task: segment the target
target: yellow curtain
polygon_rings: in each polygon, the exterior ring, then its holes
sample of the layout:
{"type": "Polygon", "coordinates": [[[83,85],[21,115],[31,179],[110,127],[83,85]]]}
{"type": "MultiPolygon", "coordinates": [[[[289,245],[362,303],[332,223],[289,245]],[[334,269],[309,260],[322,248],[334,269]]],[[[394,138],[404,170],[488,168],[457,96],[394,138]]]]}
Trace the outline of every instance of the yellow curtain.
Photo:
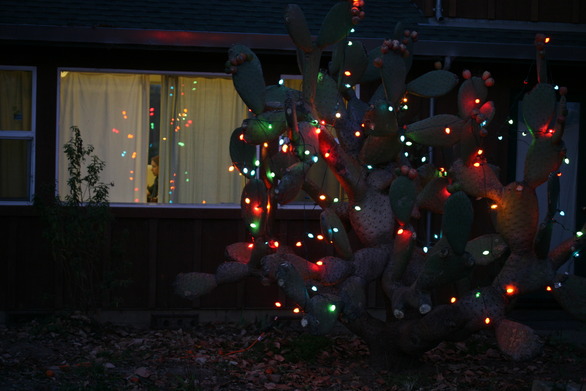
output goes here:
{"type": "Polygon", "coordinates": [[[159,147],[160,160],[159,189],[159,202],[172,203],[239,203],[244,178],[233,172],[227,171],[231,163],[229,151],[229,140],[234,129],[240,126],[247,113],[247,108],[237,94],[230,78],[222,77],[197,77],[167,76],[163,78],[161,92],[161,137],[159,147]]]}
{"type": "Polygon", "coordinates": [[[110,188],[109,198],[110,202],[146,202],[146,177],[148,145],[149,94],[150,84],[148,75],[141,74],[76,72],[61,72],[61,98],[59,132],[59,193],[62,197],[70,192],[66,182],[68,178],[68,162],[62,147],[71,137],[71,126],[79,126],[84,145],[94,145],[94,154],[106,163],[105,169],[101,174],[101,180],[105,183],[113,182],[114,186],[110,188]]]}

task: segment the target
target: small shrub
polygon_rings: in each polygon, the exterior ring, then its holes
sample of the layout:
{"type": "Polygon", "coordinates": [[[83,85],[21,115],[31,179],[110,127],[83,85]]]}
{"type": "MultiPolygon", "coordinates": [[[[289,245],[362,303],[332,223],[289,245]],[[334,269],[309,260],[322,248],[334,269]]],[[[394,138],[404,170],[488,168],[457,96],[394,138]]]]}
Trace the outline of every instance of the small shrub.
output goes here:
{"type": "Polygon", "coordinates": [[[118,278],[120,268],[126,264],[120,261],[121,247],[110,239],[110,225],[113,220],[108,201],[109,190],[113,183],[104,183],[99,179],[106,163],[93,153],[94,149],[92,145],[84,146],[79,127],[72,126],[72,137],[64,146],[64,151],[68,161],[68,193],[61,200],[58,196],[44,197],[35,197],[35,205],[39,211],[44,227],[43,235],[48,240],[54,262],[63,279],[63,296],[71,300],[67,304],[76,309],[86,311],[99,308],[106,303],[111,289],[129,282],[118,278]]]}

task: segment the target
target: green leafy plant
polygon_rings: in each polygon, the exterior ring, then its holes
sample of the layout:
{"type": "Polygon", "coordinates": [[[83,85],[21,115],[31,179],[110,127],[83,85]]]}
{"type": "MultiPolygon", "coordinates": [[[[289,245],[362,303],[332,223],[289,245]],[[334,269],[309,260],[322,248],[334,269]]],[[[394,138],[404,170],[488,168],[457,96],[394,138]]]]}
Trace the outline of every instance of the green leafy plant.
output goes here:
{"type": "Polygon", "coordinates": [[[109,295],[112,289],[129,282],[116,277],[124,263],[118,261],[121,256],[121,249],[118,243],[114,243],[110,236],[110,228],[113,218],[109,206],[109,189],[115,184],[101,182],[100,177],[106,163],[93,153],[94,149],[92,145],[84,146],[79,128],[73,125],[71,138],[64,146],[64,152],[68,160],[68,193],[61,198],[59,196],[43,197],[35,196],[35,205],[39,211],[44,227],[43,235],[48,240],[53,260],[62,278],[63,296],[68,299],[65,304],[71,306],[75,309],[87,311],[102,307],[110,299],[109,295]]]}

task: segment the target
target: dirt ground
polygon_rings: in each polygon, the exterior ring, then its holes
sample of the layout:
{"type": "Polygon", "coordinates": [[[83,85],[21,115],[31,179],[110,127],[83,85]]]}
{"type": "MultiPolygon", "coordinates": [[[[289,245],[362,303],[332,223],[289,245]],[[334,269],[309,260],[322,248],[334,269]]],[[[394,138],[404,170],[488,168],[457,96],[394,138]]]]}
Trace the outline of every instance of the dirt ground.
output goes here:
{"type": "Polygon", "coordinates": [[[586,350],[583,346],[560,341],[554,336],[545,337],[543,353],[530,362],[512,362],[500,353],[490,332],[481,333],[464,342],[442,344],[427,353],[416,368],[398,373],[372,370],[367,364],[368,352],[362,341],[350,334],[344,333],[326,337],[308,335],[291,321],[269,323],[206,323],[189,330],[143,330],[97,323],[80,314],[52,317],[15,326],[0,328],[0,391],[89,390],[333,390],[462,390],[466,391],[483,390],[586,390],[586,350]]]}

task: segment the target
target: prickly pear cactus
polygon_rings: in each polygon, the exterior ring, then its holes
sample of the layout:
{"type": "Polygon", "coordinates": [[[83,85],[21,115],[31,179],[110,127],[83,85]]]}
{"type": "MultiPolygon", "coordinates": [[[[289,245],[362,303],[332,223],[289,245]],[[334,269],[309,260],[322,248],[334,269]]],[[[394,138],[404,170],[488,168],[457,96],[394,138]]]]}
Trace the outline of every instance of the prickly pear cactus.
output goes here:
{"type": "MultiPolygon", "coordinates": [[[[551,285],[557,290],[554,296],[565,306],[586,301],[583,278],[556,276],[555,270],[574,253],[584,247],[585,237],[578,235],[549,252],[548,220],[539,229],[536,187],[550,180],[550,216],[558,199],[552,179],[564,155],[565,89],[558,94],[546,81],[543,39],[536,38],[539,83],[523,100],[523,117],[534,138],[525,159],[524,180],[503,185],[497,168],[490,163],[482,145],[496,109],[488,94],[495,81],[489,72],[474,77],[469,70],[462,72],[462,80],[450,71],[436,68],[422,75],[409,75],[419,33],[404,29],[400,24],[380,46],[366,52],[363,44],[347,38],[351,28],[365,18],[363,0],[336,2],[324,17],[318,35],[313,37],[302,9],[296,5],[287,5],[284,17],[288,33],[298,49],[298,65],[303,78],[302,92],[281,86],[265,86],[261,64],[252,50],[240,44],[229,49],[226,71],[232,75],[235,88],[252,113],[232,135],[229,150],[235,166],[246,179],[241,198],[242,217],[250,240],[227,246],[228,261],[220,265],[214,274],[186,273],[177,276],[176,292],[190,298],[204,295],[219,285],[251,276],[259,277],[265,283],[276,282],[290,301],[301,309],[301,323],[311,332],[325,334],[340,322],[369,343],[374,366],[399,364],[404,354],[417,355],[450,338],[493,326],[502,351],[514,359],[529,359],[539,351],[539,342],[531,330],[506,318],[506,310],[514,297],[551,285]],[[279,238],[271,226],[278,206],[291,202],[302,190],[323,210],[320,217],[321,235],[332,246],[330,255],[311,254],[312,262],[296,254],[289,246],[276,246],[288,238],[279,238]],[[439,98],[457,88],[457,115],[441,113],[407,124],[403,102],[409,94],[424,98],[439,98]],[[468,282],[474,268],[491,264],[499,268],[492,283],[463,293],[450,303],[437,299],[436,291],[449,285],[468,282]],[[431,163],[416,164],[405,157],[405,140],[422,147],[451,149],[455,158],[450,167],[438,168],[431,163]],[[307,177],[315,163],[323,160],[344,190],[344,201],[336,201],[307,177]],[[496,229],[476,237],[470,237],[476,219],[473,199],[489,199],[496,229]],[[365,303],[370,283],[378,281],[386,297],[386,320],[371,316],[365,303]],[[436,241],[418,238],[417,222],[427,213],[442,215],[441,235],[436,241]],[[358,98],[353,87],[364,82],[380,84],[368,101],[358,98]],[[326,46],[334,49],[327,69],[320,68],[321,55],[326,46]]],[[[584,304],[571,312],[582,318],[584,314],[584,304]]]]}

